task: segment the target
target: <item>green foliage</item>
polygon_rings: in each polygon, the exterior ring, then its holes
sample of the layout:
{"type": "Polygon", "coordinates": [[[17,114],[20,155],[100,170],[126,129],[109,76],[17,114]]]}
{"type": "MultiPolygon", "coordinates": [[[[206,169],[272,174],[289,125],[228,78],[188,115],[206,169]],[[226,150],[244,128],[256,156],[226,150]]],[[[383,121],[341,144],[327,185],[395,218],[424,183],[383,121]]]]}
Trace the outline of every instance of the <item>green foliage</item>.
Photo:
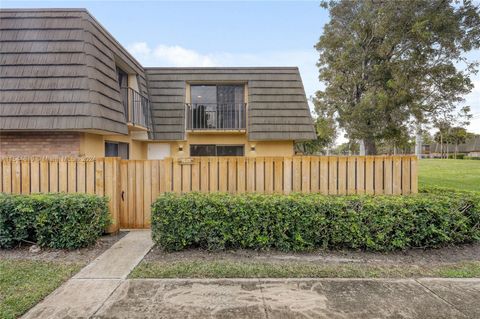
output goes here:
{"type": "Polygon", "coordinates": [[[463,159],[470,160],[480,160],[480,157],[470,156],[464,156],[463,159]]]}
{"type": "Polygon", "coordinates": [[[37,242],[40,246],[53,248],[70,249],[84,247],[94,243],[110,222],[107,199],[93,195],[83,194],[49,194],[27,195],[10,195],[0,194],[0,247],[5,248],[12,247],[23,241],[37,242]]]}
{"type": "MultiPolygon", "coordinates": [[[[331,115],[346,132],[349,139],[363,140],[368,154],[375,154],[378,141],[403,145],[412,130],[412,119],[417,124],[436,122],[439,117],[445,118],[457,113],[457,105],[473,88],[471,77],[478,65],[476,61],[467,59],[466,53],[480,47],[480,17],[478,4],[467,0],[456,3],[450,1],[434,0],[385,1],[331,0],[323,2],[323,6],[329,10],[330,20],[325,26],[316,48],[319,53],[319,79],[325,83],[325,89],[317,92],[314,101],[316,113],[331,115]]],[[[469,110],[466,106],[460,113],[467,115],[469,110]]]]}
{"type": "Polygon", "coordinates": [[[317,139],[309,141],[297,142],[295,144],[295,152],[307,155],[318,154],[323,152],[324,154],[325,149],[333,145],[337,136],[336,126],[335,122],[331,117],[325,116],[321,114],[317,114],[317,118],[315,120],[315,127],[317,139]]]}
{"type": "Polygon", "coordinates": [[[318,248],[336,249],[347,248],[377,251],[388,251],[413,247],[437,247],[448,244],[470,242],[480,240],[480,194],[468,193],[460,195],[447,193],[432,193],[407,196],[324,196],[316,194],[272,195],[247,194],[243,195],[189,193],[184,195],[166,194],[158,198],[153,205],[152,218],[152,235],[155,243],[167,250],[179,250],[191,247],[199,247],[212,250],[237,248],[256,249],[278,249],[284,251],[302,251],[318,248]]]}
{"type": "Polygon", "coordinates": [[[448,159],[464,159],[466,155],[464,154],[449,154],[448,157],[448,159]]]}

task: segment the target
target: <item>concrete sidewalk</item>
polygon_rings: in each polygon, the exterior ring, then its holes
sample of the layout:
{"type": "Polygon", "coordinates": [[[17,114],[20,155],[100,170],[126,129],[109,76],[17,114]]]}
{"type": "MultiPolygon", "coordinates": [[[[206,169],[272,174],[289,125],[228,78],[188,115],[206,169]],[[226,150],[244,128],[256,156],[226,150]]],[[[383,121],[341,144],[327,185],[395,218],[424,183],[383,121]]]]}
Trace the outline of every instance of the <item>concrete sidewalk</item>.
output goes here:
{"type": "Polygon", "coordinates": [[[179,279],[165,280],[137,280],[124,281],[93,317],[98,318],[222,318],[353,318],[480,318],[480,279],[465,280],[445,279],[404,279],[400,280],[384,279],[295,279],[283,280],[267,279],[183,280],[179,279]]]}
{"type": "Polygon", "coordinates": [[[121,284],[135,266],[139,263],[152,247],[151,233],[148,229],[139,231],[131,231],[78,273],[71,279],[64,284],[25,314],[23,318],[88,318],[92,316],[121,284]]]}

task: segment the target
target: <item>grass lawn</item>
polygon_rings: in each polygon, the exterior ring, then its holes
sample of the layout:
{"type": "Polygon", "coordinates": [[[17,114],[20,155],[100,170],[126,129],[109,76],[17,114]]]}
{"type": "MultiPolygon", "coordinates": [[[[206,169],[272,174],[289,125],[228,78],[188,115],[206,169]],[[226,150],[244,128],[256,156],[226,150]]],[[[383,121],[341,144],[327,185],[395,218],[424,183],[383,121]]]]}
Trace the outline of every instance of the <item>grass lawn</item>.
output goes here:
{"type": "Polygon", "coordinates": [[[0,260],[0,318],[16,318],[25,312],[49,294],[80,269],[83,265],[72,263],[64,263],[40,261],[0,260]]]}
{"type": "Polygon", "coordinates": [[[480,160],[465,160],[443,159],[423,159],[419,161],[419,186],[431,186],[451,188],[466,190],[480,191],[480,160]]]}
{"type": "Polygon", "coordinates": [[[394,278],[427,277],[468,278],[480,277],[480,261],[459,262],[435,266],[426,265],[422,266],[414,265],[373,265],[363,264],[333,265],[323,265],[307,263],[280,263],[258,262],[212,261],[189,261],[167,262],[152,262],[144,261],[130,274],[130,278],[268,278],[376,278],[394,278]]]}

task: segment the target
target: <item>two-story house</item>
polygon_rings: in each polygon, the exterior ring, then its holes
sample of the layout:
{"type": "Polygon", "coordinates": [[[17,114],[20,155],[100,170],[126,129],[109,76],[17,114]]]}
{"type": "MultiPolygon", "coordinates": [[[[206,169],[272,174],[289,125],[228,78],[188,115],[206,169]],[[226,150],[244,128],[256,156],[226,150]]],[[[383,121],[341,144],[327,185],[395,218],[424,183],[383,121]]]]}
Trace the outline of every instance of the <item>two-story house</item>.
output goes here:
{"type": "Polygon", "coordinates": [[[294,142],[317,138],[298,68],[290,67],[161,68],[144,67],[120,45],[108,31],[85,9],[1,9],[0,17],[0,156],[118,156],[128,159],[159,159],[169,156],[180,157],[197,156],[294,156],[294,142]]]}

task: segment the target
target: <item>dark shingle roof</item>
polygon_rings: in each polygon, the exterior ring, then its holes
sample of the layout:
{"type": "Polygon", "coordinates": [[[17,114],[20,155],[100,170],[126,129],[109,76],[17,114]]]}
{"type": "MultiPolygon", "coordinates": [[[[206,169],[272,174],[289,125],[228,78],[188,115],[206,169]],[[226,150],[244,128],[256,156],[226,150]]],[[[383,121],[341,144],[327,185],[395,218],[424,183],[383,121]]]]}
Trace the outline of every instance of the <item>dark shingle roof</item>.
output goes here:
{"type": "Polygon", "coordinates": [[[128,132],[116,77],[115,61],[120,60],[140,76],[141,91],[146,92],[146,83],[142,67],[85,9],[1,9],[0,17],[0,130],[55,130],[62,129],[95,130],[126,134],[128,132]]]}
{"type": "Polygon", "coordinates": [[[152,106],[154,129],[153,135],[155,139],[166,140],[175,140],[184,139],[185,123],[185,87],[187,82],[231,82],[248,83],[248,139],[253,140],[306,140],[316,138],[313,123],[298,68],[294,67],[254,67],[248,68],[230,67],[223,67],[219,68],[145,68],[152,106]]]}

